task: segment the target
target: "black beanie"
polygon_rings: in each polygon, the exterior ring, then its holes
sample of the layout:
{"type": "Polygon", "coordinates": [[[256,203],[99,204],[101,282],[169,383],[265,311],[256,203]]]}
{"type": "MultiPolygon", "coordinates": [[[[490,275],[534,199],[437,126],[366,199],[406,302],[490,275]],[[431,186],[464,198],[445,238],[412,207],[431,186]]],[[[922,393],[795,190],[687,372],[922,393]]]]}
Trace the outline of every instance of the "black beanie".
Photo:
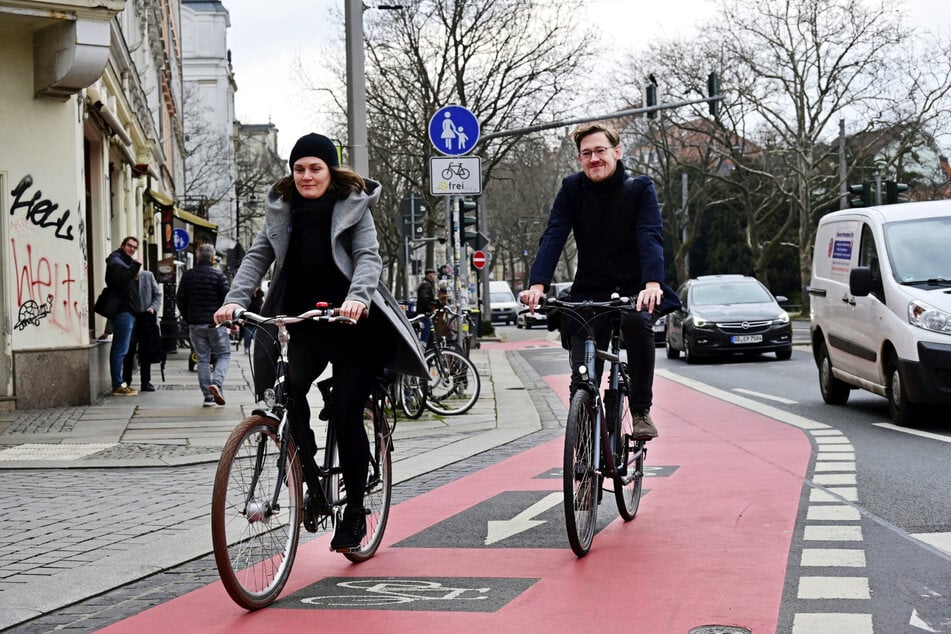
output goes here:
{"type": "Polygon", "coordinates": [[[336,167],[339,165],[337,149],[333,142],[325,136],[314,133],[310,133],[297,140],[290,154],[289,163],[292,170],[296,161],[303,157],[313,156],[321,159],[330,167],[336,167]]]}

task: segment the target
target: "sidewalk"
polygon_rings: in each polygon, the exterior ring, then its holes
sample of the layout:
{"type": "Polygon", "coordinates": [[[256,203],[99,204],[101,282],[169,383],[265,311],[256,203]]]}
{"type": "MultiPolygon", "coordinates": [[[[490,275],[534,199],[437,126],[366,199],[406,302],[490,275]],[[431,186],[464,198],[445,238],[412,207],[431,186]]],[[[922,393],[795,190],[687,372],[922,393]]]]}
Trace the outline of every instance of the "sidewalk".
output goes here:
{"type": "MultiPolygon", "coordinates": [[[[153,367],[156,391],[132,397],[107,396],[88,406],[0,413],[0,467],[3,471],[0,502],[7,511],[0,519],[0,630],[202,556],[211,552],[207,513],[215,465],[220,449],[231,430],[253,407],[250,365],[243,353],[234,353],[224,393],[227,406],[203,408],[196,373],[188,371],[186,351],[169,356],[164,381],[153,367]]],[[[539,415],[504,351],[487,346],[470,354],[482,377],[481,396],[469,413],[441,418],[428,413],[418,420],[398,419],[394,437],[394,483],[404,482],[540,430],[539,415]]]]}

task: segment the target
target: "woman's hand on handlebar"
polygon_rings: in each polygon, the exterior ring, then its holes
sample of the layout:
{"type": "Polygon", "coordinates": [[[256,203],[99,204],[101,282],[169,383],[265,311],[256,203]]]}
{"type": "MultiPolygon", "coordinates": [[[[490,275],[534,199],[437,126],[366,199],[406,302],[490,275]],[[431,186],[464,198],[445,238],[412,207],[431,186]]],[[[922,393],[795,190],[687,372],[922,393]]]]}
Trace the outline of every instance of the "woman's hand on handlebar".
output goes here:
{"type": "Polygon", "coordinates": [[[366,305],[359,301],[353,300],[345,300],[338,310],[338,315],[350,318],[356,321],[367,315],[367,309],[366,305]]]}
{"type": "Polygon", "coordinates": [[[544,285],[540,284],[534,284],[529,289],[522,291],[519,295],[519,301],[528,306],[531,313],[534,313],[535,308],[538,307],[545,297],[544,285]]]}
{"type": "Polygon", "coordinates": [[[214,314],[214,321],[216,325],[225,322],[230,322],[233,318],[235,310],[242,309],[245,307],[235,303],[229,303],[220,307],[214,314]]]}

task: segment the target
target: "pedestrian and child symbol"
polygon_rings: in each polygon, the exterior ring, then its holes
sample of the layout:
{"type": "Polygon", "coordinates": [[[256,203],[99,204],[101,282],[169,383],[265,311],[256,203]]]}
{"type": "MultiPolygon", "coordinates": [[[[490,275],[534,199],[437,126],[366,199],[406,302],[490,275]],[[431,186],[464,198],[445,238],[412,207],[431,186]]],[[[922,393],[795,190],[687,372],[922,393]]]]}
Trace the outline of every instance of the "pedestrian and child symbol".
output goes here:
{"type": "Polygon", "coordinates": [[[468,153],[479,139],[479,124],[474,115],[467,109],[461,106],[451,105],[442,108],[434,114],[430,122],[429,129],[430,139],[435,149],[444,155],[457,156],[468,153]]]}

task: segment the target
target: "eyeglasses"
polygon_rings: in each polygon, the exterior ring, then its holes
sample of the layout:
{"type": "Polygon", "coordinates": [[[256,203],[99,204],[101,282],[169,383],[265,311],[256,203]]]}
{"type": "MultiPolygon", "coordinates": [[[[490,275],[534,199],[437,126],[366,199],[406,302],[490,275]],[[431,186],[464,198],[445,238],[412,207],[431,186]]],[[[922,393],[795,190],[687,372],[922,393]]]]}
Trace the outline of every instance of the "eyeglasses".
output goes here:
{"type": "Polygon", "coordinates": [[[592,150],[584,150],[579,153],[579,157],[584,161],[590,161],[593,157],[597,157],[599,159],[603,159],[607,155],[608,151],[617,146],[613,146],[611,147],[597,147],[592,150]]]}

